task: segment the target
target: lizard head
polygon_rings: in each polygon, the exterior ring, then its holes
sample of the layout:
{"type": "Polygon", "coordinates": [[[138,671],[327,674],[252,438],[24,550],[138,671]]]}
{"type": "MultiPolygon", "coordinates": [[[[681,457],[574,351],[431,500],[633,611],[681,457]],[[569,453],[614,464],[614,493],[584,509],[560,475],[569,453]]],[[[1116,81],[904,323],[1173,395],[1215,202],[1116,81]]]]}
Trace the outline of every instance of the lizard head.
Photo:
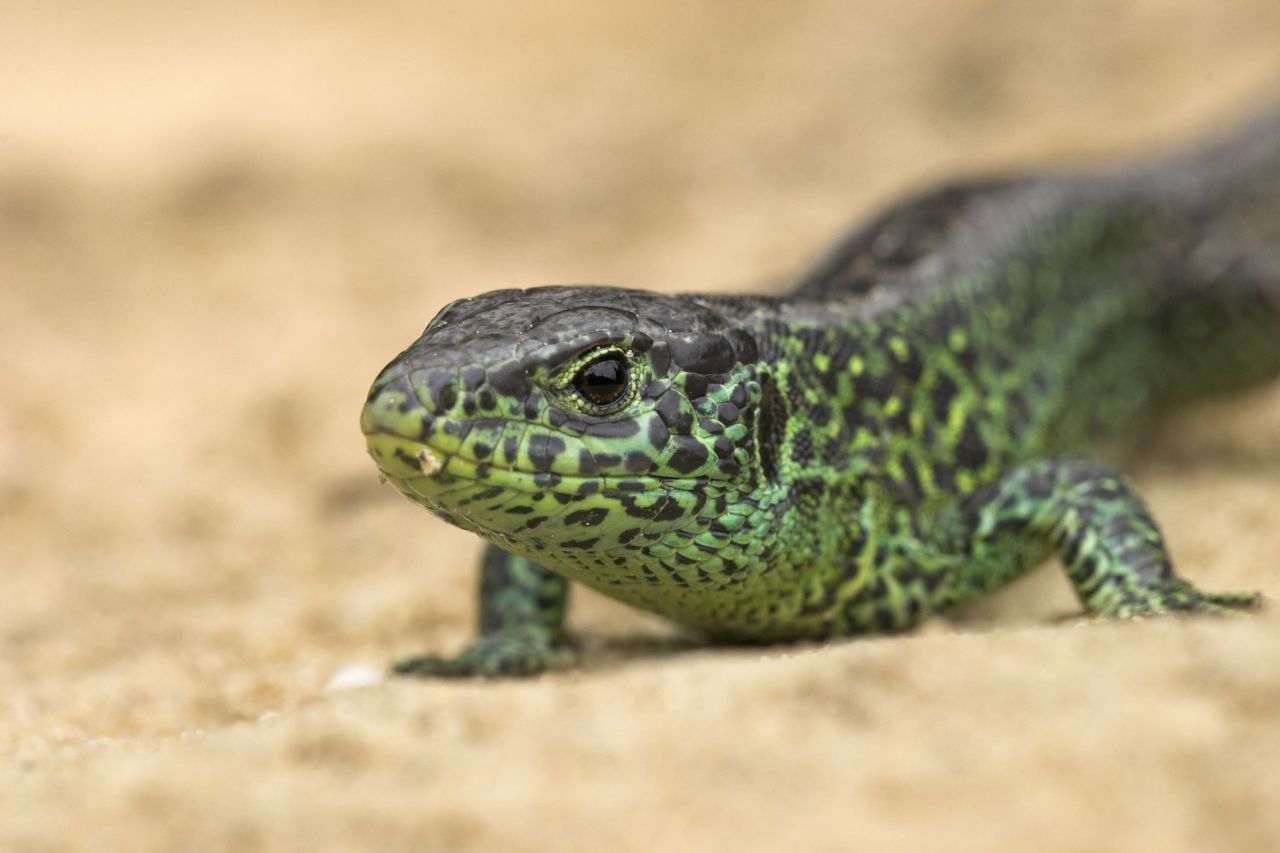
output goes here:
{"type": "Polygon", "coordinates": [[[721,316],[713,300],[594,286],[499,291],[451,303],[432,321],[419,339],[378,374],[360,418],[368,449],[384,477],[402,493],[445,520],[584,583],[619,586],[667,568],[666,582],[691,583],[698,571],[731,574],[750,547],[750,523],[762,486],[759,433],[762,392],[755,339],[721,316]]]}

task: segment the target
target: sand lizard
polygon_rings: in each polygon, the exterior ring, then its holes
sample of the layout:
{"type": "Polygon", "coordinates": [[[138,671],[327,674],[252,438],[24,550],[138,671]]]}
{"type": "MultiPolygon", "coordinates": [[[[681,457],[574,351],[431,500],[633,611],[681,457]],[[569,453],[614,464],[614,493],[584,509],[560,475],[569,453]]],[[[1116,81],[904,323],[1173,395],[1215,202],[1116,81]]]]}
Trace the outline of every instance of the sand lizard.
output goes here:
{"type": "Polygon", "coordinates": [[[1161,533],[1130,482],[1118,470],[1082,456],[1095,438],[1131,433],[1185,401],[1266,381],[1280,370],[1280,113],[1218,142],[1149,164],[1082,174],[1047,175],[950,185],[894,207],[845,240],[786,296],[671,295],[599,286],[502,290],[451,303],[376,379],[361,417],[367,445],[383,476],[430,512],[489,541],[480,578],[479,637],[457,657],[415,657],[397,665],[400,672],[436,675],[532,674],[562,658],[567,587],[572,580],[725,641],[768,642],[904,630],[927,616],[987,593],[1056,554],[1088,613],[1118,617],[1253,607],[1257,594],[1206,594],[1174,573],[1161,533]]]}

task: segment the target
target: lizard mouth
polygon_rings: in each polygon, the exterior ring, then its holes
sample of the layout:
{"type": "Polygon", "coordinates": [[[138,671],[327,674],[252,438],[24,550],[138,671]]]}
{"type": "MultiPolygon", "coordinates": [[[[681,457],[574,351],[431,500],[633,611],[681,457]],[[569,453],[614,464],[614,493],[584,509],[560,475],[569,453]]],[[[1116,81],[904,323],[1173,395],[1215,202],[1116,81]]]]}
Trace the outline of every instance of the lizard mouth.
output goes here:
{"type": "Polygon", "coordinates": [[[442,494],[460,483],[480,483],[533,495],[549,493],[571,496],[584,496],[606,491],[617,491],[633,494],[656,490],[665,491],[695,490],[705,485],[706,478],[673,478],[650,475],[608,476],[564,475],[552,472],[533,472],[503,467],[471,459],[458,452],[450,453],[420,441],[382,431],[373,431],[366,435],[368,451],[384,478],[421,499],[442,494]]]}
{"type": "Polygon", "coordinates": [[[701,480],[664,478],[653,476],[566,476],[548,472],[537,473],[503,468],[469,459],[459,453],[448,453],[417,440],[377,431],[367,434],[368,449],[382,476],[405,496],[448,523],[467,529],[512,550],[531,544],[542,551],[548,547],[618,547],[618,537],[629,529],[659,532],[686,523],[711,495],[701,480]],[[611,516],[615,521],[608,526],[602,522],[611,516]]]}

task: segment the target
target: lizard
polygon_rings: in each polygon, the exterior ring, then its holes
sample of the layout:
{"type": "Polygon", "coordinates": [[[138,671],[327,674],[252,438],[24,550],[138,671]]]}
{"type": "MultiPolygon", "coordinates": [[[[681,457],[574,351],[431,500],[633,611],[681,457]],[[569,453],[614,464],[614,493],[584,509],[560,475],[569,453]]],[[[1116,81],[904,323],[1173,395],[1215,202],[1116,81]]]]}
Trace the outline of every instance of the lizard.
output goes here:
{"type": "Polygon", "coordinates": [[[436,516],[487,541],[479,572],[478,635],[456,656],[418,655],[394,664],[397,673],[425,676],[526,676],[565,665],[574,657],[564,618],[571,582],[665,617],[719,643],[779,643],[901,631],[992,591],[1056,555],[1088,615],[1117,618],[1245,610],[1261,606],[1260,593],[1206,593],[1175,572],[1163,534],[1128,477],[1089,454],[1098,442],[1151,427],[1186,402],[1264,383],[1280,374],[1280,113],[1279,109],[1236,132],[1166,155],[1115,166],[950,183],[907,199],[856,229],[784,295],[667,294],[592,284],[499,290],[452,302],[374,380],[360,419],[368,450],[385,481],[436,516]]]}

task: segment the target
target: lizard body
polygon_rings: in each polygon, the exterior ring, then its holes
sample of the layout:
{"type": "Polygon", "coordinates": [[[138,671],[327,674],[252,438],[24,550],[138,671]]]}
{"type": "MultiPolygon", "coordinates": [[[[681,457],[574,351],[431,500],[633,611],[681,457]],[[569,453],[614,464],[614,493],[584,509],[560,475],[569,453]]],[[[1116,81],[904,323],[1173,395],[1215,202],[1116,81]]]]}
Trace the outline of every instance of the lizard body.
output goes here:
{"type": "Polygon", "coordinates": [[[669,295],[593,285],[500,291],[452,303],[376,378],[361,418],[368,447],[383,475],[411,500],[491,543],[481,569],[480,636],[456,658],[417,657],[400,664],[400,672],[447,675],[530,674],[560,659],[569,580],[728,641],[769,642],[902,630],[1004,584],[1052,555],[1060,556],[1084,608],[1096,615],[1132,616],[1251,607],[1256,594],[1205,594],[1174,573],[1160,531],[1122,473],[1081,456],[1096,439],[1132,432],[1187,400],[1264,382],[1280,371],[1280,115],[1217,144],[1149,166],[1089,175],[1035,177],[946,187],[897,206],[846,240],[787,296],[669,295]]]}

